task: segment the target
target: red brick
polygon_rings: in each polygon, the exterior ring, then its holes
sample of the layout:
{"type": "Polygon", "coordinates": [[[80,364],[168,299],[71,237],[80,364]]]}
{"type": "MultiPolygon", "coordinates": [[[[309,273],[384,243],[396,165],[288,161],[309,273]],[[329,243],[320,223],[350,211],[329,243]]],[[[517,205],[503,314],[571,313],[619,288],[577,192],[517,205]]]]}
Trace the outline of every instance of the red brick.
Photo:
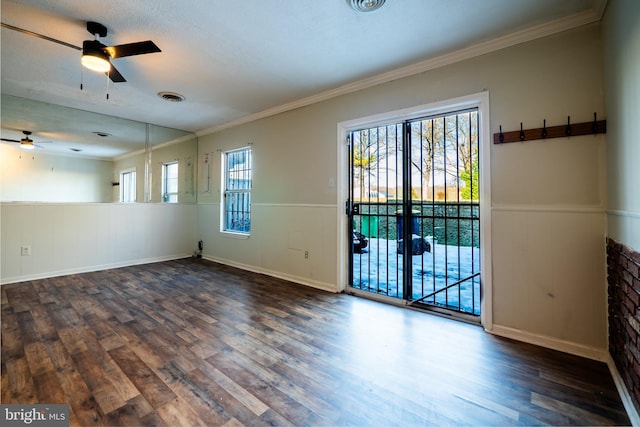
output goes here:
{"type": "Polygon", "coordinates": [[[622,273],[622,280],[626,285],[630,287],[633,286],[634,277],[633,276],[630,271],[624,270],[622,273]]]}
{"type": "Polygon", "coordinates": [[[629,287],[627,291],[627,297],[637,308],[640,304],[640,293],[636,292],[633,288],[629,287]]]}
{"type": "Polygon", "coordinates": [[[629,345],[633,346],[637,346],[638,344],[638,333],[633,327],[629,326],[627,329],[629,345]]]}
{"type": "Polygon", "coordinates": [[[620,301],[623,303],[620,305],[621,311],[620,309],[621,316],[623,319],[627,319],[627,318],[635,313],[635,308],[633,312],[631,312],[626,304],[625,305],[623,301],[620,301]]]}
{"type": "Polygon", "coordinates": [[[621,244],[608,237],[606,241],[607,259],[607,279],[609,327],[609,346],[611,355],[631,394],[634,398],[636,406],[640,407],[640,253],[621,244]]]}
{"type": "Polygon", "coordinates": [[[640,363],[639,361],[635,361],[637,362],[633,363],[632,368],[634,372],[638,379],[639,377],[640,379],[640,363]]]}
{"type": "Polygon", "coordinates": [[[629,371],[630,373],[629,377],[633,385],[637,388],[636,384],[640,384],[640,374],[639,376],[633,368],[634,367],[630,367],[629,371]]]}

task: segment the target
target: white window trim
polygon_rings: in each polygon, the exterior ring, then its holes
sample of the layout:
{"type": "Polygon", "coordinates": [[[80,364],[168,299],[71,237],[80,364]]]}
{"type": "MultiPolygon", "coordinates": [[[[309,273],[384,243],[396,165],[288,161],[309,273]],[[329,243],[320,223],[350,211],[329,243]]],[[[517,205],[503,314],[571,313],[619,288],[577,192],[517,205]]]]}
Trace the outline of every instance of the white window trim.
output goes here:
{"type": "Polygon", "coordinates": [[[133,203],[137,202],[137,171],[136,167],[132,167],[126,169],[120,170],[119,175],[119,203],[133,203]],[[123,194],[124,190],[123,183],[123,175],[130,173],[135,173],[135,180],[136,182],[134,186],[134,201],[126,201],[128,202],[123,201],[123,194]]]}
{"type": "MultiPolygon", "coordinates": [[[[225,237],[243,240],[250,239],[253,222],[253,209],[251,209],[252,202],[250,205],[250,232],[243,232],[228,230],[224,229],[226,220],[225,214],[226,210],[225,200],[226,186],[226,174],[227,170],[226,159],[226,155],[230,153],[242,151],[249,151],[253,157],[253,151],[251,145],[239,148],[227,150],[221,152],[221,176],[220,207],[220,211],[219,232],[225,237]]],[[[252,164],[251,174],[252,172],[250,194],[253,194],[253,166],[252,164]]]]}
{"type": "Polygon", "coordinates": [[[162,162],[161,179],[162,179],[161,186],[161,196],[160,198],[163,203],[179,203],[179,198],[180,200],[179,194],[180,188],[179,182],[180,166],[178,160],[167,162],[162,162]],[[166,169],[168,165],[173,165],[173,164],[177,165],[178,171],[178,177],[175,179],[178,179],[178,191],[174,193],[167,193],[166,188],[166,169]],[[177,200],[174,202],[165,201],[165,194],[171,194],[171,195],[175,194],[177,200]]]}

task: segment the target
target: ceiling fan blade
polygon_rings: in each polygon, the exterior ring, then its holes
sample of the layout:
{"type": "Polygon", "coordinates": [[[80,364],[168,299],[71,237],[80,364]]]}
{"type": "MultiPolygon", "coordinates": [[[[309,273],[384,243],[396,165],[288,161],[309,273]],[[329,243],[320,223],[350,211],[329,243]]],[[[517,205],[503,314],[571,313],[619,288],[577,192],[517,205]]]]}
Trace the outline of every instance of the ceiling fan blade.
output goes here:
{"type": "Polygon", "coordinates": [[[78,50],[82,50],[82,48],[78,46],[59,40],[37,33],[18,27],[13,26],[5,23],[1,23],[2,27],[28,35],[49,41],[68,47],[78,50]]]}
{"type": "Polygon", "coordinates": [[[109,72],[104,74],[107,74],[110,79],[115,83],[126,82],[126,80],[118,70],[111,63],[111,68],[109,72]]]}
{"type": "Polygon", "coordinates": [[[149,40],[145,41],[132,43],[106,47],[105,50],[108,52],[112,59],[117,58],[136,55],[152,53],[161,52],[161,51],[154,42],[149,40]]]}
{"type": "Polygon", "coordinates": [[[21,143],[20,142],[22,141],[18,140],[5,138],[0,138],[0,140],[7,142],[21,143]]]}

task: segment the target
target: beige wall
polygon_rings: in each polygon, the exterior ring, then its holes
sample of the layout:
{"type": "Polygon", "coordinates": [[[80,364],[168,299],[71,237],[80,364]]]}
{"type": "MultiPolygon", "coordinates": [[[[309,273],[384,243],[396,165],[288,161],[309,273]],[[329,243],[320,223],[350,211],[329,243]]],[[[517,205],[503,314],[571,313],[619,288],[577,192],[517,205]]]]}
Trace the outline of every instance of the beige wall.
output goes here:
{"type": "Polygon", "coordinates": [[[150,262],[190,256],[195,249],[195,222],[196,208],[194,204],[170,204],[139,203],[131,204],[99,203],[0,203],[1,236],[0,283],[8,283],[150,262]],[[29,247],[31,255],[21,256],[21,247],[29,247]]]}
{"type": "Polygon", "coordinates": [[[112,195],[112,174],[113,162],[101,160],[49,155],[37,149],[31,152],[4,144],[0,144],[0,202],[22,202],[27,201],[50,202],[110,202],[112,195]]]}
{"type": "MultiPolygon", "coordinates": [[[[38,153],[34,155],[1,144],[2,202],[0,206],[0,230],[1,242],[0,283],[6,283],[182,257],[192,255],[197,246],[196,231],[195,181],[197,138],[190,137],[186,140],[154,149],[152,159],[154,176],[160,176],[161,163],[179,160],[179,204],[140,203],[130,204],[106,203],[118,199],[111,182],[119,180],[119,171],[135,166],[137,170],[138,200],[144,200],[144,154],[123,159],[116,162],[55,156],[38,153]],[[23,247],[30,247],[30,256],[20,255],[23,247]]],[[[160,199],[160,183],[154,189],[153,202],[160,199]]]]}
{"type": "MultiPolygon", "coordinates": [[[[569,114],[573,123],[592,120],[594,112],[605,118],[603,100],[600,25],[591,25],[388,83],[201,137],[199,150],[201,158],[207,152],[213,160],[211,193],[199,194],[198,233],[205,243],[205,256],[336,291],[344,284],[337,283],[338,247],[347,243],[338,241],[337,218],[343,209],[338,190],[338,168],[347,168],[338,162],[337,124],[341,122],[486,91],[490,94],[491,131],[518,129],[521,121],[527,127],[540,127],[544,118],[549,126],[564,124],[569,114]],[[250,239],[232,239],[219,233],[220,151],[238,147],[253,143],[254,157],[253,227],[250,239]],[[302,255],[308,249],[309,260],[302,255]]],[[[580,137],[491,146],[493,271],[493,321],[497,332],[514,335],[521,334],[590,349],[606,349],[606,305],[604,253],[605,207],[605,136],[586,136],[580,137]]]]}
{"type": "Polygon", "coordinates": [[[640,2],[633,0],[609,0],[603,23],[604,56],[606,105],[608,118],[607,149],[608,173],[608,235],[617,241],[640,252],[640,2]]]}

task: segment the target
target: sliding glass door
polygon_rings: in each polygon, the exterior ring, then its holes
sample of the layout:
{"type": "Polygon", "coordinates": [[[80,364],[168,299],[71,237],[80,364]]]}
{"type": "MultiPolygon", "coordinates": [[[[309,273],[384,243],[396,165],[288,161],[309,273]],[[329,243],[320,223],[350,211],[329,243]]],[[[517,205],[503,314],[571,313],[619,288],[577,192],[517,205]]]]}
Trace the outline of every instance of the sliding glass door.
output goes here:
{"type": "Polygon", "coordinates": [[[350,229],[349,284],[351,288],[402,300],[409,304],[476,317],[480,315],[480,226],[478,110],[471,109],[352,131],[349,136],[349,198],[347,212],[350,229]]]}

